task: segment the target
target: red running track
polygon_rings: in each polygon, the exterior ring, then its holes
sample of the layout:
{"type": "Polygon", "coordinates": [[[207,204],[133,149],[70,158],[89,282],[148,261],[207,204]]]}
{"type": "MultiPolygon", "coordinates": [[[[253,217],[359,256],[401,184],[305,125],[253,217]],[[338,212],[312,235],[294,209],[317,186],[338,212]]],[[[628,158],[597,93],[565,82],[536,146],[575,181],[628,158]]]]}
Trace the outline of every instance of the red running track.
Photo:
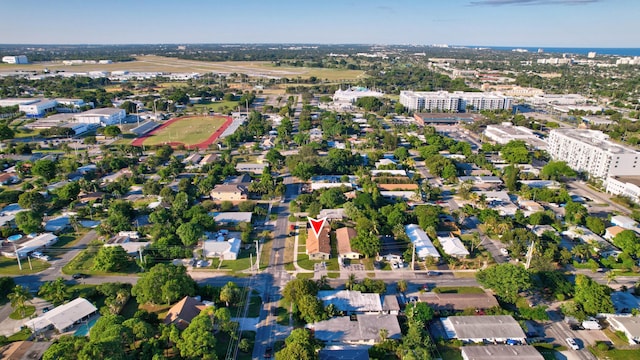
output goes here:
{"type": "MultiPolygon", "coordinates": [[[[221,127],[217,130],[208,138],[204,141],[196,144],[190,145],[184,145],[188,149],[193,149],[197,148],[201,150],[205,150],[218,139],[223,132],[230,126],[233,120],[230,116],[223,116],[215,115],[218,117],[222,117],[226,118],[226,120],[221,127]]],[[[174,118],[169,120],[157,128],[153,130],[147,134],[134,140],[132,143],[133,146],[142,146],[144,142],[148,137],[152,136],[159,131],[167,127],[177,121],[185,120],[191,118],[200,117],[204,116],[189,116],[187,117],[174,118]]],[[[167,142],[166,144],[172,147],[176,147],[185,144],[178,142],[167,142]]]]}

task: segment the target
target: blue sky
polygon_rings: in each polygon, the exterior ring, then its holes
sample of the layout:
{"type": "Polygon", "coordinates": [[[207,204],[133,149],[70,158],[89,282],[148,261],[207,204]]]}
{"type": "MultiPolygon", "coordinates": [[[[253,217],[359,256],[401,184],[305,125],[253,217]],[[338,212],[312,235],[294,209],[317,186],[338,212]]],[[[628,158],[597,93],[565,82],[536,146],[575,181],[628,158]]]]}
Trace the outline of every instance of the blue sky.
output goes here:
{"type": "Polygon", "coordinates": [[[640,1],[635,0],[314,0],[47,0],[3,1],[0,7],[4,16],[0,22],[0,43],[57,44],[211,43],[353,43],[380,44],[441,44],[503,46],[612,47],[640,47],[636,17],[640,12],[640,1]]]}

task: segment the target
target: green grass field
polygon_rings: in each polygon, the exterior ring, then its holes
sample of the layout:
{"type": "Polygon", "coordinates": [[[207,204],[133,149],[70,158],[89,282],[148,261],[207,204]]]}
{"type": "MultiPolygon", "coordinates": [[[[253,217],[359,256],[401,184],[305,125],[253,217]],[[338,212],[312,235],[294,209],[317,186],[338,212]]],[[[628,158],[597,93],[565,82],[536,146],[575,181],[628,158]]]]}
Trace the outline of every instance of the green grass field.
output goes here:
{"type": "Polygon", "coordinates": [[[212,117],[205,116],[201,117],[192,117],[176,121],[145,139],[144,144],[148,146],[153,145],[159,145],[167,143],[181,143],[187,146],[197,144],[205,141],[217,130],[225,123],[226,119],[222,117],[212,117]]]}

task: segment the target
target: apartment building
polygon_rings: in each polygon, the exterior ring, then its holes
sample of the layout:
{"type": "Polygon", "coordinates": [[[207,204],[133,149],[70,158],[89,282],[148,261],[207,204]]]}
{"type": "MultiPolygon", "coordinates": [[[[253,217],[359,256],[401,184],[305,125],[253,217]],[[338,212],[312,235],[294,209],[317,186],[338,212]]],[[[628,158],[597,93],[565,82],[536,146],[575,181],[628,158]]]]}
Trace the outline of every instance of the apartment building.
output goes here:
{"type": "Polygon", "coordinates": [[[464,111],[468,109],[479,110],[497,110],[510,109],[512,104],[512,99],[499,93],[463,92],[459,91],[451,93],[446,91],[426,92],[401,91],[400,96],[400,101],[408,110],[441,111],[464,111]]]}
{"type": "Polygon", "coordinates": [[[546,149],[546,142],[539,137],[530,129],[520,126],[515,126],[508,122],[497,125],[488,125],[483,133],[487,138],[499,144],[506,144],[513,140],[523,140],[529,147],[536,149],[546,149]]]}
{"type": "Polygon", "coordinates": [[[564,161],[574,170],[588,173],[590,177],[600,178],[605,181],[611,176],[629,176],[640,175],[640,164],[638,164],[640,153],[635,150],[619,145],[608,140],[609,136],[600,131],[580,129],[555,129],[550,132],[547,142],[547,150],[553,159],[564,161]]]}

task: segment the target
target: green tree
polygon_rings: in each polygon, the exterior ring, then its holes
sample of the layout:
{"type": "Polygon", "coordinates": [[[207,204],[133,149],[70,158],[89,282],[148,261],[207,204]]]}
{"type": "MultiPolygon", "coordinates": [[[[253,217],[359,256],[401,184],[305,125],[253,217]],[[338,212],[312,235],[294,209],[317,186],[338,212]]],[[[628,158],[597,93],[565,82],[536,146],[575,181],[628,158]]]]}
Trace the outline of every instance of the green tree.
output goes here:
{"type": "Polygon", "coordinates": [[[131,294],[137,297],[137,301],[141,304],[146,303],[160,304],[167,303],[172,303],[188,295],[193,297],[196,287],[195,281],[188,275],[184,266],[176,266],[169,264],[161,264],[154,265],[148,272],[142,274],[132,289],[131,294]],[[174,288],[162,288],[170,280],[174,280],[179,286],[177,293],[174,288]]]}
{"type": "Polygon", "coordinates": [[[624,230],[616,235],[613,240],[614,245],[621,249],[623,252],[636,257],[640,256],[640,241],[636,233],[632,230],[624,230]]]}
{"type": "Polygon", "coordinates": [[[316,360],[319,358],[315,348],[315,341],[311,337],[310,332],[305,329],[298,328],[293,330],[285,340],[286,346],[276,353],[275,360],[316,360]]]}
{"type": "Polygon", "coordinates": [[[409,321],[412,322],[419,322],[426,325],[434,316],[434,311],[427,303],[421,302],[411,303],[407,304],[405,312],[409,321]]]}
{"type": "Polygon", "coordinates": [[[42,231],[42,222],[43,220],[40,214],[33,211],[23,211],[15,214],[15,223],[18,228],[21,231],[26,234],[36,233],[42,231]]]}
{"type": "Polygon", "coordinates": [[[25,316],[27,308],[27,304],[33,297],[29,291],[29,289],[20,285],[16,285],[11,292],[7,297],[9,300],[12,308],[16,311],[21,314],[21,318],[25,316]]]}
{"type": "Polygon", "coordinates": [[[282,165],[285,159],[285,158],[280,152],[275,149],[270,149],[265,156],[265,158],[269,163],[269,164],[273,166],[278,167],[282,165]]]}
{"type": "Polygon", "coordinates": [[[46,207],[45,203],[45,199],[43,195],[39,192],[34,190],[35,191],[29,191],[21,194],[18,199],[18,204],[24,209],[30,209],[37,213],[42,213],[46,207]]]}
{"type": "Polygon", "coordinates": [[[68,288],[67,284],[63,278],[60,277],[55,280],[46,282],[42,284],[38,292],[38,295],[48,301],[52,302],[56,307],[69,299],[68,288]]]}
{"type": "Polygon", "coordinates": [[[503,146],[500,153],[503,159],[512,164],[518,164],[531,163],[531,155],[528,150],[524,141],[520,140],[512,140],[503,146]]]}
{"type": "Polygon", "coordinates": [[[522,266],[508,263],[496,265],[480,271],[476,274],[476,278],[481,285],[485,287],[490,288],[501,298],[505,301],[511,303],[515,303],[518,297],[519,292],[529,289],[532,285],[529,272],[522,266]]]}
{"type": "Polygon", "coordinates": [[[110,137],[112,138],[117,136],[121,134],[121,131],[119,127],[115,125],[109,125],[111,126],[106,126],[103,130],[103,134],[108,137],[110,137]]]}
{"type": "Polygon", "coordinates": [[[0,277],[0,303],[4,303],[7,299],[8,300],[7,296],[15,286],[16,285],[14,279],[11,277],[0,277]]]}
{"type": "Polygon", "coordinates": [[[14,138],[15,134],[13,130],[8,126],[5,124],[1,124],[0,127],[0,141],[2,141],[14,138]]]}
{"type": "Polygon", "coordinates": [[[543,167],[540,173],[540,176],[545,179],[558,180],[563,176],[568,177],[572,177],[576,175],[575,171],[568,166],[566,162],[562,161],[550,161],[543,167]]]}
{"type": "Polygon", "coordinates": [[[55,178],[57,169],[56,164],[54,161],[46,159],[36,160],[31,170],[33,174],[37,175],[43,178],[47,181],[49,181],[54,178],[55,178]]]}
{"type": "Polygon", "coordinates": [[[368,229],[364,230],[358,230],[358,234],[352,241],[352,245],[354,249],[362,253],[366,257],[368,258],[375,255],[380,251],[381,247],[380,241],[379,237],[368,229]]]}
{"type": "Polygon", "coordinates": [[[98,271],[113,272],[117,272],[125,270],[130,263],[130,259],[126,251],[120,246],[103,246],[98,251],[94,259],[93,265],[93,269],[98,271]]]}
{"type": "Polygon", "coordinates": [[[583,224],[588,216],[588,211],[582,204],[573,202],[574,201],[568,201],[565,205],[564,210],[565,208],[565,221],[570,224],[583,224]]]}
{"type": "Polygon", "coordinates": [[[307,295],[311,295],[316,296],[318,291],[317,284],[313,281],[309,279],[297,279],[290,280],[286,285],[282,293],[285,300],[292,303],[297,303],[303,296],[307,295]]]}
{"type": "Polygon", "coordinates": [[[220,300],[226,303],[227,308],[230,303],[237,303],[242,300],[241,298],[241,289],[233,282],[229,282],[223,286],[220,292],[220,300]]]}
{"type": "Polygon", "coordinates": [[[204,232],[201,226],[197,224],[189,222],[190,223],[183,223],[176,229],[176,233],[180,238],[182,242],[185,246],[190,246],[195,245],[202,236],[203,236],[204,232]]]}
{"type": "Polygon", "coordinates": [[[211,320],[208,314],[204,312],[192,319],[192,320],[188,327],[182,332],[180,340],[177,344],[181,356],[185,358],[194,359],[198,358],[199,359],[216,360],[217,358],[215,351],[216,339],[213,333],[214,328],[211,320]]]}
{"type": "Polygon", "coordinates": [[[327,316],[324,310],[323,302],[315,296],[311,295],[305,295],[300,298],[296,304],[301,318],[308,323],[311,323],[327,319],[327,316]]]}
{"type": "Polygon", "coordinates": [[[603,220],[597,217],[591,216],[587,216],[586,220],[586,224],[587,228],[593,232],[598,235],[603,235],[605,232],[605,224],[603,220]]]}
{"type": "Polygon", "coordinates": [[[589,277],[581,274],[577,274],[575,280],[575,294],[574,299],[575,303],[582,307],[582,308],[586,314],[593,315],[600,313],[613,313],[614,309],[610,295],[610,288],[607,286],[598,284],[589,277]]]}
{"type": "Polygon", "coordinates": [[[60,188],[56,193],[60,199],[67,201],[71,201],[76,200],[81,190],[78,182],[74,181],[67,184],[60,188]]]}

